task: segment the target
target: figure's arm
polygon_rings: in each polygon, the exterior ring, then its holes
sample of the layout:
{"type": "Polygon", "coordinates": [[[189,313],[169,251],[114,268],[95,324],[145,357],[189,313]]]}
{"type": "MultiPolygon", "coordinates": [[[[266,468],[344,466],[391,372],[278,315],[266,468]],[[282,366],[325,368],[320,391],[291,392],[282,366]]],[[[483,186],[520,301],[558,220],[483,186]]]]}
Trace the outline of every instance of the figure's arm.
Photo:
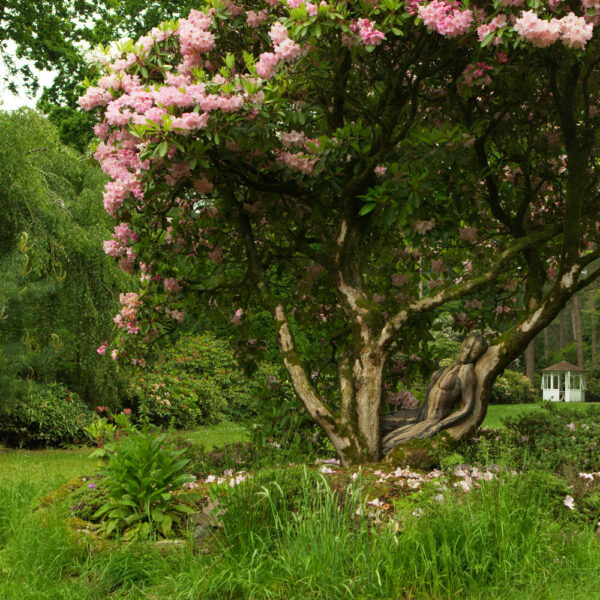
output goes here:
{"type": "Polygon", "coordinates": [[[420,417],[421,406],[411,409],[405,409],[386,414],[381,417],[381,427],[384,434],[388,433],[403,425],[417,421],[420,417]]]}

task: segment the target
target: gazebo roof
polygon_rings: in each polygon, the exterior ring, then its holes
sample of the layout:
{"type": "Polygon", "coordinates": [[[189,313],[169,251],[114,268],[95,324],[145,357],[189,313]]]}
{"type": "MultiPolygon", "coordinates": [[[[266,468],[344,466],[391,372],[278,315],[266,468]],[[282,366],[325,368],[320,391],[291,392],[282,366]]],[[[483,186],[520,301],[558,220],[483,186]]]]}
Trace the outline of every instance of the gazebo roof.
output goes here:
{"type": "Polygon", "coordinates": [[[567,362],[565,360],[548,367],[541,370],[543,372],[566,372],[570,371],[575,372],[585,372],[585,369],[567,362]]]}

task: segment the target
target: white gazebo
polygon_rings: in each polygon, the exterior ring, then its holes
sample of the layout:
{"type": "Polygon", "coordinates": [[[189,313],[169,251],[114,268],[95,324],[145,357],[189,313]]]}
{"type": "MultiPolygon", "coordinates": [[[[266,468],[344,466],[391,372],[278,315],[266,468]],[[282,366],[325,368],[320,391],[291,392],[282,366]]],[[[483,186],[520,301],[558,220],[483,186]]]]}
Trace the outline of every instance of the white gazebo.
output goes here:
{"type": "Polygon", "coordinates": [[[543,400],[549,401],[572,402],[583,402],[585,399],[585,394],[586,386],[584,369],[564,361],[555,364],[542,370],[542,384],[543,400]]]}

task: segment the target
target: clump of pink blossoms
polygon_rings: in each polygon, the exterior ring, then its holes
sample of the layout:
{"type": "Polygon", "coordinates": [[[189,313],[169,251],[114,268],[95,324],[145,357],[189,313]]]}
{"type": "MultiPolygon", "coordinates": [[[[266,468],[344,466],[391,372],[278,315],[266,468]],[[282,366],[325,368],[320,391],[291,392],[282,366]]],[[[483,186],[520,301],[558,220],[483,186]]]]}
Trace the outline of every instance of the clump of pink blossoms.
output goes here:
{"type": "Polygon", "coordinates": [[[551,45],[560,38],[564,45],[572,48],[583,49],[593,34],[593,25],[586,22],[585,17],[578,17],[572,12],[560,19],[553,18],[549,20],[540,19],[533,11],[523,11],[520,16],[515,22],[514,28],[521,38],[535,46],[543,48],[551,45]]]}
{"type": "Polygon", "coordinates": [[[432,2],[418,6],[417,11],[418,16],[422,19],[427,28],[449,38],[457,37],[466,33],[473,22],[473,17],[470,9],[460,10],[461,3],[457,2],[449,2],[437,0],[432,0],[432,2]]]}

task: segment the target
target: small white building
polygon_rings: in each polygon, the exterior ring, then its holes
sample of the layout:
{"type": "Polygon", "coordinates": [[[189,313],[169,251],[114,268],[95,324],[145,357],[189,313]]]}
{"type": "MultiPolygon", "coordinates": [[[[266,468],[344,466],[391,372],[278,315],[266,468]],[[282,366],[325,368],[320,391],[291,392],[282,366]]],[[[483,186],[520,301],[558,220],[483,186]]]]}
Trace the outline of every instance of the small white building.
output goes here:
{"type": "Polygon", "coordinates": [[[585,369],[563,361],[542,370],[542,386],[543,400],[549,401],[570,402],[583,402],[585,398],[586,383],[585,378],[585,369]]]}

